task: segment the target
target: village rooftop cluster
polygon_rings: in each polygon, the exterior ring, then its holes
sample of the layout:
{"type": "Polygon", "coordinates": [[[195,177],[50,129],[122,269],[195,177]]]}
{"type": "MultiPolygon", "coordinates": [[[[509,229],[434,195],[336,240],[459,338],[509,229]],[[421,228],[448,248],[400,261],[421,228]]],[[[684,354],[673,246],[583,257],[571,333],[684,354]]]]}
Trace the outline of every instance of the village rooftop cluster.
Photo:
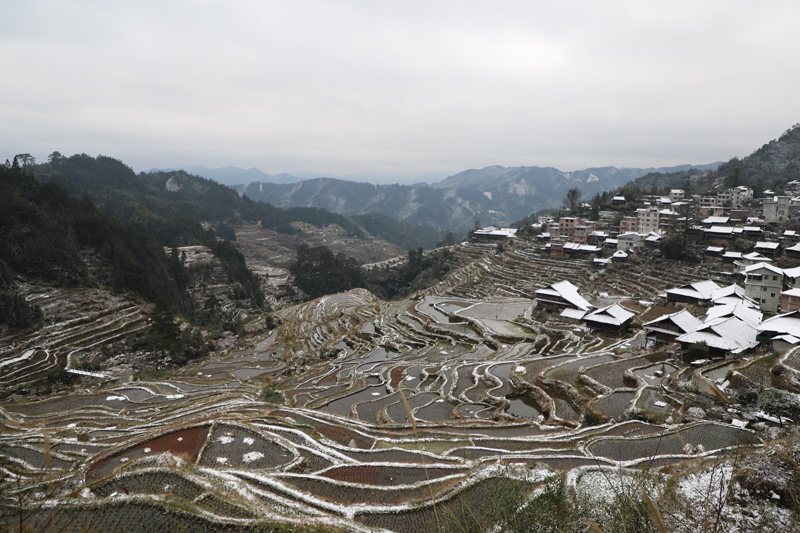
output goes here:
{"type": "MultiPolygon", "coordinates": [[[[672,189],[667,196],[645,196],[633,202],[624,196],[613,196],[614,210],[599,211],[599,220],[585,220],[577,216],[540,216],[529,230],[541,244],[540,252],[554,258],[588,258],[599,268],[631,258],[661,257],[660,242],[670,236],[681,234],[699,259],[713,268],[716,279],[731,282],[723,286],[712,280],[699,281],[668,290],[660,296],[672,304],[689,305],[702,312],[697,318],[686,309],[662,316],[643,325],[652,342],[677,342],[685,348],[697,342],[706,342],[713,357],[747,354],[764,342],[780,353],[800,344],[800,233],[788,225],[800,214],[800,180],[785,183],[783,196],[767,190],[764,198],[755,198],[751,188],[743,186],[722,189],[713,194],[687,196],[683,189],[672,189]]],[[[537,303],[540,308],[559,312],[562,318],[581,321],[594,328],[618,334],[631,324],[636,314],[616,304],[595,309],[568,280],[537,291],[537,303]]],[[[508,240],[517,237],[516,229],[487,227],[473,232],[474,240],[508,240]]]]}

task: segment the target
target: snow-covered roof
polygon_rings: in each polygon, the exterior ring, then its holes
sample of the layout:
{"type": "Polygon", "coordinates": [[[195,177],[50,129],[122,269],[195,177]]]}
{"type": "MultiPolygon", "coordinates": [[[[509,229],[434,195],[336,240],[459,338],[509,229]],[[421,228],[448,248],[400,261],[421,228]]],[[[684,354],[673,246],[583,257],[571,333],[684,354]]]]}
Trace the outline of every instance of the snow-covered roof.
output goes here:
{"type": "Polygon", "coordinates": [[[706,233],[724,235],[731,235],[743,232],[742,228],[726,226],[713,226],[704,229],[705,234],[706,233]]]}
{"type": "Polygon", "coordinates": [[[792,237],[797,236],[797,232],[794,230],[785,230],[783,234],[783,236],[788,237],[792,237]]]}
{"type": "Polygon", "coordinates": [[[743,302],[738,302],[731,304],[712,306],[706,313],[704,323],[707,323],[724,318],[736,317],[746,322],[756,328],[761,322],[763,315],[761,311],[743,302]]]}
{"type": "Polygon", "coordinates": [[[788,290],[780,292],[780,295],[792,297],[800,297],[800,288],[793,288],[788,290]]]}
{"type": "Polygon", "coordinates": [[[628,255],[625,251],[621,250],[618,250],[612,254],[612,258],[625,259],[629,256],[628,255]]]}
{"type": "Polygon", "coordinates": [[[732,251],[728,251],[724,253],[722,257],[724,258],[733,259],[741,259],[742,257],[742,253],[740,252],[732,251]]]}
{"type": "Polygon", "coordinates": [[[792,311],[787,313],[781,314],[766,320],[760,324],[757,328],[759,332],[763,332],[774,333],[779,335],[784,334],[788,334],[796,337],[800,337],[800,311],[792,311]]]}
{"type": "Polygon", "coordinates": [[[611,261],[610,259],[606,258],[594,258],[593,261],[594,264],[604,265],[608,265],[611,261]]]}
{"type": "Polygon", "coordinates": [[[560,316],[569,319],[579,320],[583,319],[584,315],[586,315],[586,311],[578,309],[570,308],[565,308],[560,314],[560,316]]]}
{"type": "Polygon", "coordinates": [[[642,325],[650,329],[660,329],[657,325],[667,322],[672,322],[685,333],[694,331],[704,323],[695,317],[687,310],[684,309],[677,312],[663,315],[642,325]]]}
{"type": "Polygon", "coordinates": [[[716,246],[709,246],[706,248],[706,252],[711,253],[721,253],[724,249],[724,247],[716,246]]]}
{"type": "Polygon", "coordinates": [[[578,289],[572,283],[567,280],[563,280],[552,284],[546,288],[537,290],[535,294],[545,296],[554,296],[562,298],[577,308],[587,311],[594,307],[578,293],[578,289]]]}
{"type": "Polygon", "coordinates": [[[754,251],[750,253],[742,255],[742,259],[753,262],[770,262],[773,260],[764,256],[759,253],[754,251]]]}
{"type": "Polygon", "coordinates": [[[516,235],[517,229],[515,228],[496,228],[492,226],[487,227],[474,231],[474,235],[512,238],[516,235]]]}
{"type": "Polygon", "coordinates": [[[710,216],[700,221],[704,224],[727,224],[731,218],[727,216],[710,216]]]}
{"type": "Polygon", "coordinates": [[[615,303],[611,305],[586,314],[583,319],[588,322],[594,322],[618,326],[622,326],[633,318],[636,314],[615,303]]]}
{"type": "Polygon", "coordinates": [[[775,251],[780,245],[780,243],[774,242],[760,241],[756,243],[755,248],[756,250],[761,249],[766,250],[770,250],[775,251]]]}
{"type": "Polygon", "coordinates": [[[789,278],[796,278],[800,277],[800,266],[796,267],[795,267],[783,270],[784,275],[789,278]]]}
{"type": "Polygon", "coordinates": [[[759,233],[762,232],[762,228],[761,228],[757,226],[743,226],[742,230],[745,232],[759,233]]]}
{"type": "Polygon", "coordinates": [[[757,331],[753,326],[735,317],[729,317],[707,322],[695,331],[677,337],[677,341],[686,344],[693,344],[699,342],[705,342],[709,347],[736,354],[753,348],[759,344],[756,339],[757,331]]]}
{"type": "Polygon", "coordinates": [[[800,252],[800,243],[798,243],[794,245],[786,248],[786,251],[799,252],[800,252]]]}
{"type": "Polygon", "coordinates": [[[594,253],[598,252],[602,249],[594,245],[582,244],[570,242],[563,245],[564,250],[569,250],[579,252],[590,253],[594,253]]]}
{"type": "Polygon", "coordinates": [[[795,345],[800,343],[800,338],[787,334],[782,335],[778,335],[770,339],[773,341],[780,341],[785,342],[789,344],[795,345]]]}
{"type": "Polygon", "coordinates": [[[667,294],[689,297],[699,300],[710,300],[715,292],[721,287],[711,280],[706,280],[704,281],[694,282],[686,285],[666,290],[667,294]]]}
{"type": "Polygon", "coordinates": [[[761,262],[745,267],[744,272],[748,274],[755,272],[761,269],[765,269],[769,271],[779,275],[783,275],[783,270],[770,264],[765,262],[761,262]]]}
{"type": "Polygon", "coordinates": [[[735,297],[738,300],[746,299],[749,300],[745,295],[745,289],[737,284],[736,283],[720,288],[714,292],[711,299],[715,304],[718,302],[724,303],[723,301],[731,297],[735,297]]]}
{"type": "Polygon", "coordinates": [[[612,201],[626,201],[626,200],[625,196],[614,196],[612,199],[612,201]]]}

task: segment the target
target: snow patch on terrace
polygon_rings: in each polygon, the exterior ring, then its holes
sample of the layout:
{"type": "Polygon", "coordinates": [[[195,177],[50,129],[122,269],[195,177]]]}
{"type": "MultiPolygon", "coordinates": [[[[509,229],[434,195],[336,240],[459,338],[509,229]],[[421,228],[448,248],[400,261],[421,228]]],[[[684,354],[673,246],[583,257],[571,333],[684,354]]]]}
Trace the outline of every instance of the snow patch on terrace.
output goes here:
{"type": "Polygon", "coordinates": [[[0,368],[12,364],[26,360],[31,358],[35,351],[34,349],[30,349],[23,353],[21,356],[0,362],[0,368]]]}
{"type": "Polygon", "coordinates": [[[249,452],[243,455],[242,460],[244,463],[248,463],[253,462],[264,457],[264,455],[262,452],[254,451],[253,452],[249,452]]]}

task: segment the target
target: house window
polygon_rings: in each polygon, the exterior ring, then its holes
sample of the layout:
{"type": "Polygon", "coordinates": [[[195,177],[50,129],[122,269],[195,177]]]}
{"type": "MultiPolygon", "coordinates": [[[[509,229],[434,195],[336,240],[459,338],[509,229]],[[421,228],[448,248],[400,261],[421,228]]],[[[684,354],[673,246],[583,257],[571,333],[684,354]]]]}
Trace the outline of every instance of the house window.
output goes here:
{"type": "Polygon", "coordinates": [[[770,297],[771,295],[771,297],[775,297],[775,293],[771,293],[770,297]]]}
{"type": "Polygon", "coordinates": [[[766,299],[762,299],[761,302],[763,304],[767,303],[766,302],[766,299]]]}

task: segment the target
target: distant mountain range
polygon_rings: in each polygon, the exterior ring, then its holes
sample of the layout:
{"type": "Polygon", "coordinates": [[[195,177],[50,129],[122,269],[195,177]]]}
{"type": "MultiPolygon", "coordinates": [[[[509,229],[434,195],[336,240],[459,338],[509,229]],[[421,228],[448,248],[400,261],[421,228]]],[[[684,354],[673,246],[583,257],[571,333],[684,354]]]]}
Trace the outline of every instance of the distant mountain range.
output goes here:
{"type": "Polygon", "coordinates": [[[478,221],[483,225],[505,226],[540,210],[560,207],[568,189],[579,188],[585,201],[603,191],[614,191],[630,183],[640,190],[661,190],[674,187],[690,187],[697,192],[742,184],[758,190],[772,189],[779,193],[787,181],[800,179],[800,123],[746,157],[702,165],[685,165],[661,168],[632,168],[600,167],[567,172],[551,167],[524,166],[507,168],[498,166],[467,170],[433,184],[381,185],[330,178],[301,179],[290,174],[268,175],[256,169],[189,167],[186,171],[232,186],[241,194],[280,207],[309,207],[322,208],[344,216],[353,216],[377,213],[408,223],[463,232],[478,221]]]}
{"type": "Polygon", "coordinates": [[[617,168],[611,166],[566,172],[550,167],[511,167],[493,166],[461,172],[435,184],[399,185],[379,185],[328,178],[320,178],[287,184],[282,184],[260,181],[234,186],[241,194],[281,207],[318,207],[347,216],[377,212],[408,223],[463,231],[473,226],[476,220],[483,225],[505,226],[536,211],[559,206],[569,188],[578,187],[586,200],[597,193],[614,190],[633,180],[652,173],[670,173],[695,169],[708,170],[717,168],[720,163],[697,166],[687,165],[665,168],[617,168]]]}
{"type": "Polygon", "coordinates": [[[256,168],[243,169],[237,167],[229,166],[214,169],[203,166],[192,166],[179,169],[151,169],[149,173],[164,172],[168,172],[178,170],[183,170],[190,174],[199,176],[216,181],[221,184],[228,185],[233,185],[244,184],[252,182],[267,182],[279,184],[286,184],[299,182],[304,179],[285,173],[271,175],[263,172],[256,168]]]}

